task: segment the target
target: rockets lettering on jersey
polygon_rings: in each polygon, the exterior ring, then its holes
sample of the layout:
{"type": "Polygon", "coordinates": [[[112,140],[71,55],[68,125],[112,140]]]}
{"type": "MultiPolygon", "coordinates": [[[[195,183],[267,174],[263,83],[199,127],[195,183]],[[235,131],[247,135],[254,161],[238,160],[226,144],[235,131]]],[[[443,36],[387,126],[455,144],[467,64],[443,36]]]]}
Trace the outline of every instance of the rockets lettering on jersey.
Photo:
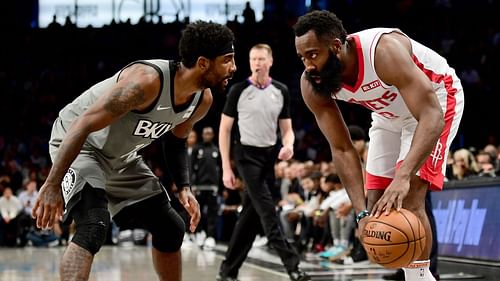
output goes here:
{"type": "MultiPolygon", "coordinates": [[[[358,100],[351,98],[347,101],[350,103],[354,103],[359,104],[363,106],[372,111],[374,111],[383,116],[389,119],[393,119],[399,117],[399,116],[392,113],[388,111],[381,111],[385,108],[391,105],[393,101],[395,101],[398,95],[397,93],[389,91],[385,91],[382,96],[367,100],[358,100]]],[[[376,84],[380,85],[380,82],[378,80],[373,82],[369,85],[365,85],[368,91],[375,88],[375,87],[370,88],[371,86],[376,84]]]]}

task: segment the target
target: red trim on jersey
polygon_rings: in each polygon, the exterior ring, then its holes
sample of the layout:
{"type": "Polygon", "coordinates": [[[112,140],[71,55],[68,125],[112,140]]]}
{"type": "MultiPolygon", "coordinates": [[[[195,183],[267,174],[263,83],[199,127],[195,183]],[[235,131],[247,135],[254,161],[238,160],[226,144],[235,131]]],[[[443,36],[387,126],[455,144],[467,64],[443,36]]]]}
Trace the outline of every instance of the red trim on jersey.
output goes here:
{"type": "Polygon", "coordinates": [[[369,190],[382,190],[387,188],[392,181],[392,178],[382,177],[383,176],[378,176],[371,174],[368,172],[366,172],[366,189],[369,190]]]}
{"type": "Polygon", "coordinates": [[[356,83],[354,87],[350,87],[352,86],[343,83],[343,88],[353,93],[356,93],[361,85],[364,79],[364,62],[363,53],[360,40],[358,35],[350,35],[349,37],[354,39],[354,40],[356,47],[357,54],[358,68],[358,74],[356,83]]]}
{"type": "Polygon", "coordinates": [[[455,109],[456,103],[456,99],[455,94],[457,93],[457,89],[453,87],[453,77],[448,74],[438,74],[429,69],[426,69],[423,64],[418,59],[414,54],[413,56],[413,60],[416,64],[433,83],[444,83],[444,86],[447,93],[446,107],[446,111],[444,114],[445,125],[437,143],[434,148],[431,154],[420,169],[420,177],[425,180],[429,181],[431,185],[430,190],[442,190],[444,178],[443,169],[442,170],[445,159],[445,153],[448,149],[447,144],[454,117],[456,113],[455,109]]]}

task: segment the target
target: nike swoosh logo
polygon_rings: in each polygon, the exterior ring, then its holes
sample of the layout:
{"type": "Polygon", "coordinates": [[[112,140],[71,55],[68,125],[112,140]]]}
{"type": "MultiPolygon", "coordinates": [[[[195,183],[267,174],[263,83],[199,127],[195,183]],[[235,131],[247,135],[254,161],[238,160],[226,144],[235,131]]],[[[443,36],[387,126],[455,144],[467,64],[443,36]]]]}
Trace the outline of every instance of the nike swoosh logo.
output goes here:
{"type": "Polygon", "coordinates": [[[160,105],[158,105],[157,109],[158,111],[170,109],[172,107],[163,107],[160,105]]]}

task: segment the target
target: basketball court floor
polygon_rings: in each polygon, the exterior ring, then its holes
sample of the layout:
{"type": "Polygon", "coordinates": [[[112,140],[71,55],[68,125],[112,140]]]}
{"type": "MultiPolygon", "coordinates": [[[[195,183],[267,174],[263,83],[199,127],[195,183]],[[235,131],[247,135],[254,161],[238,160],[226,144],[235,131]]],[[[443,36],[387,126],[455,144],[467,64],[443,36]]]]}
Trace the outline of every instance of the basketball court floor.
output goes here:
{"type": "MultiPolygon", "coordinates": [[[[128,281],[157,280],[153,270],[150,249],[145,246],[104,246],[94,259],[90,280],[109,281],[128,281]]],[[[0,281],[21,281],[58,280],[58,265],[65,247],[41,248],[25,247],[27,248],[0,248],[0,281]]],[[[314,280],[333,280],[352,281],[383,280],[381,276],[394,271],[366,262],[353,265],[335,265],[312,258],[307,262],[302,262],[301,267],[311,275],[314,280]]],[[[214,251],[204,251],[191,243],[185,243],[182,248],[183,260],[183,280],[192,281],[214,281],[226,247],[219,244],[214,251]]],[[[244,281],[284,281],[289,280],[282,267],[278,257],[267,250],[262,248],[254,248],[240,271],[239,280],[244,281]]],[[[495,280],[500,280],[500,267],[488,265],[472,265],[460,262],[455,262],[440,260],[441,280],[482,280],[486,281],[495,280]]]]}

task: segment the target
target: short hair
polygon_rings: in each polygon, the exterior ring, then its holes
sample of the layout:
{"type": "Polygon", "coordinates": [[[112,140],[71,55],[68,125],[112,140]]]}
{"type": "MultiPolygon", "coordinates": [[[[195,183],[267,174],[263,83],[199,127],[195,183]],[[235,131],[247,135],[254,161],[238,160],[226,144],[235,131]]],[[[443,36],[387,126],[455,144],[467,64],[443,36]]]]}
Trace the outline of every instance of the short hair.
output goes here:
{"type": "Polygon", "coordinates": [[[327,175],[325,179],[325,183],[327,183],[340,184],[341,182],[341,181],[338,175],[334,173],[327,175]]]}
{"type": "Polygon", "coordinates": [[[300,17],[294,27],[295,35],[298,37],[303,35],[309,31],[313,30],[318,38],[319,39],[332,40],[338,37],[344,44],[347,37],[347,33],[342,24],[342,22],[334,13],[327,11],[312,11],[300,17]]]}
{"type": "Polygon", "coordinates": [[[267,50],[268,54],[272,57],[272,49],[269,45],[264,43],[259,43],[261,44],[257,44],[253,46],[250,50],[257,49],[263,49],[267,50]]]}
{"type": "Polygon", "coordinates": [[[322,176],[322,173],[318,171],[314,171],[316,172],[311,173],[309,176],[310,179],[314,181],[315,180],[320,180],[322,176]]]}
{"type": "Polygon", "coordinates": [[[206,57],[211,60],[216,58],[216,57],[224,54],[228,47],[232,47],[234,40],[234,35],[228,27],[217,23],[203,21],[199,20],[190,24],[182,31],[182,35],[179,44],[179,54],[181,58],[181,62],[187,67],[189,68],[193,67],[200,56],[206,57]]]}

